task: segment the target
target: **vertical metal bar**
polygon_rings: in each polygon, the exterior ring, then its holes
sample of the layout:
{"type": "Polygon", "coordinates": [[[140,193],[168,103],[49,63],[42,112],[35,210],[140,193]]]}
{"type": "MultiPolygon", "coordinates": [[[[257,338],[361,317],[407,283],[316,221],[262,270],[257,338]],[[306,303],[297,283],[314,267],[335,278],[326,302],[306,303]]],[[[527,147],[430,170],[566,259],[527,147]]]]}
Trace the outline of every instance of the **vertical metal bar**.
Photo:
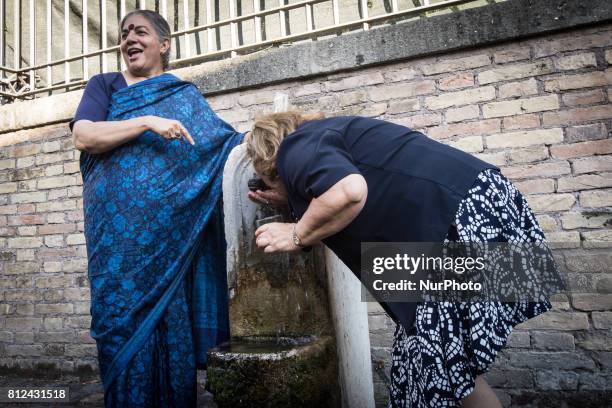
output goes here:
{"type": "MultiPolygon", "coordinates": [[[[257,43],[261,42],[262,38],[261,29],[261,17],[255,15],[254,20],[254,27],[255,39],[255,43],[257,43]]],[[[255,13],[259,12],[260,11],[260,7],[259,0],[253,0],[253,8],[255,13]]]]}
{"type": "MultiPolygon", "coordinates": [[[[47,63],[50,63],[52,60],[52,23],[51,4],[51,0],[47,0],[46,9],[46,49],[47,63]]],[[[47,86],[52,86],[52,67],[47,65],[47,86]]]]}
{"type": "MultiPolygon", "coordinates": [[[[82,17],[83,15],[82,24],[82,53],[85,54],[88,52],[88,0],[82,0],[82,17]]],[[[83,80],[89,80],[88,71],[88,57],[83,57],[82,65],[83,75],[83,80]]]]}
{"type": "Polygon", "coordinates": [[[313,31],[312,11],[312,4],[307,4],[305,7],[306,16],[306,20],[307,32],[309,32],[313,31]]]}
{"type": "MultiPolygon", "coordinates": [[[[69,22],[69,15],[70,9],[69,4],[69,0],[64,0],[64,55],[65,59],[68,59],[70,55],[69,22]]],[[[64,62],[65,72],[65,84],[68,84],[70,81],[70,65],[68,61],[64,62]]]]}
{"type": "MultiPolygon", "coordinates": [[[[36,66],[35,47],[36,44],[35,39],[35,7],[34,0],[30,0],[29,3],[29,63],[30,67],[36,66]]],[[[30,91],[35,90],[35,70],[29,70],[29,79],[30,91]]]]}
{"type": "MultiPolygon", "coordinates": [[[[363,20],[367,20],[368,18],[368,1],[366,0],[360,0],[361,4],[362,14],[362,18],[363,20]]],[[[364,31],[369,29],[369,24],[366,22],[364,22],[363,25],[363,29],[364,31]]]]}
{"type": "Polygon", "coordinates": [[[339,14],[339,9],[338,0],[332,0],[332,4],[334,21],[334,26],[335,26],[339,25],[340,21],[339,14]]]}
{"type": "Polygon", "coordinates": [[[423,4],[424,6],[428,6],[430,5],[430,1],[428,0],[423,0],[423,4]]]}
{"type": "MultiPolygon", "coordinates": [[[[237,55],[235,51],[233,51],[237,46],[237,26],[235,22],[230,22],[230,29],[231,49],[232,47],[231,56],[232,58],[237,55]]],[[[236,16],[236,7],[235,0],[229,0],[229,6],[230,20],[233,20],[236,16]]]]}
{"type": "MultiPolygon", "coordinates": [[[[124,19],[123,18],[126,14],[126,9],[125,0],[120,0],[120,19],[124,19]]],[[[119,50],[119,54],[118,58],[120,59],[120,66],[122,71],[126,71],[126,65],[122,55],[120,51],[119,50]]],[[[119,27],[119,33],[121,33],[121,27],[119,27]]],[[[121,40],[121,37],[118,39],[121,40]]]]}
{"type": "MultiPolygon", "coordinates": [[[[212,4],[211,0],[206,0],[206,21],[208,25],[212,24],[212,4]]],[[[209,28],[207,30],[208,39],[207,37],[208,48],[207,46],[208,52],[213,52],[213,48],[214,34],[213,29],[209,28]]]]}
{"type": "MultiPolygon", "coordinates": [[[[5,22],[5,4],[4,0],[0,0],[0,66],[4,66],[5,64],[4,58],[5,56],[4,52],[5,44],[4,28],[5,22]]],[[[4,69],[0,73],[0,79],[4,78],[4,69]]]]}
{"type": "MultiPolygon", "coordinates": [[[[185,30],[189,29],[189,5],[188,0],[183,0],[184,24],[184,28],[185,30]]],[[[184,34],[186,58],[187,57],[188,59],[191,55],[191,51],[189,34],[184,34]]]]}
{"type": "Polygon", "coordinates": [[[14,20],[14,25],[13,23],[14,31],[14,69],[19,69],[20,67],[21,52],[20,41],[20,33],[21,29],[20,22],[20,0],[14,0],[14,14],[13,12],[14,20]]]}
{"type": "Polygon", "coordinates": [[[398,0],[392,0],[392,12],[397,12],[398,10],[398,0]]]}
{"type": "Polygon", "coordinates": [[[140,0],[140,9],[144,10],[145,8],[146,10],[146,0],[140,0]]]}
{"type": "Polygon", "coordinates": [[[165,18],[163,19],[167,19],[167,0],[162,0],[161,3],[161,15],[165,18]]]}
{"type": "Polygon", "coordinates": [[[125,15],[126,13],[126,9],[125,0],[120,0],[120,16],[121,20],[125,15]]]}
{"type": "MultiPolygon", "coordinates": [[[[281,10],[280,12],[279,10],[280,29],[280,33],[281,37],[285,37],[286,35],[285,16],[285,11],[281,10]]],[[[283,6],[284,4],[284,0],[279,0],[279,6],[283,6]]]]}
{"type": "Polygon", "coordinates": [[[101,55],[102,63],[102,72],[107,72],[107,55],[106,51],[107,45],[107,26],[106,5],[106,1],[100,1],[101,9],[101,27],[100,25],[101,31],[101,47],[103,51],[101,55]]]}

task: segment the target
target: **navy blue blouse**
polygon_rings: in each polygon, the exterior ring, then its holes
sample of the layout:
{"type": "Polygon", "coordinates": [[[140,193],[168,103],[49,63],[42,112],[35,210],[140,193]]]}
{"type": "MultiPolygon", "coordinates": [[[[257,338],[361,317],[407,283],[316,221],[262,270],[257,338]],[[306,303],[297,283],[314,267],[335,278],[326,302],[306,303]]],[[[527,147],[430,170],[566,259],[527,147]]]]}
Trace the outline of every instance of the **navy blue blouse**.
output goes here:
{"type": "MultiPolygon", "coordinates": [[[[361,174],[367,182],[368,194],[365,205],[360,213],[346,228],[322,241],[359,277],[361,270],[361,242],[443,242],[460,203],[482,170],[496,167],[466,153],[431,139],[420,133],[399,125],[375,119],[348,116],[308,121],[282,141],[277,158],[278,173],[287,189],[289,204],[297,218],[303,215],[312,199],[318,197],[343,178],[351,174],[361,174]]],[[[381,303],[388,313],[407,328],[412,327],[415,307],[414,303],[381,303]]]]}
{"type": "Polygon", "coordinates": [[[122,72],[111,72],[107,73],[97,74],[92,77],[88,81],[81,100],[73,119],[69,125],[71,132],[75,122],[82,119],[94,121],[102,121],[106,120],[109,105],[112,94],[118,90],[128,86],[122,72]]]}

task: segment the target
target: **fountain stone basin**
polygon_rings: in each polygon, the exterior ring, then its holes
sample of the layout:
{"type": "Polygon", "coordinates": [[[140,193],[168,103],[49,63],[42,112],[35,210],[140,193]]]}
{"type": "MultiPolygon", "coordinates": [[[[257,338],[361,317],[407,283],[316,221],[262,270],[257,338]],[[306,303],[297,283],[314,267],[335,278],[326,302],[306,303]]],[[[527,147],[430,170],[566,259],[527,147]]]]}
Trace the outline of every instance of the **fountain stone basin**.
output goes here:
{"type": "Polygon", "coordinates": [[[208,363],[206,388],[214,395],[215,401],[220,408],[229,407],[297,407],[332,407],[338,405],[336,388],[337,366],[335,359],[335,342],[332,336],[304,336],[300,337],[255,337],[233,338],[208,352],[208,363]]]}

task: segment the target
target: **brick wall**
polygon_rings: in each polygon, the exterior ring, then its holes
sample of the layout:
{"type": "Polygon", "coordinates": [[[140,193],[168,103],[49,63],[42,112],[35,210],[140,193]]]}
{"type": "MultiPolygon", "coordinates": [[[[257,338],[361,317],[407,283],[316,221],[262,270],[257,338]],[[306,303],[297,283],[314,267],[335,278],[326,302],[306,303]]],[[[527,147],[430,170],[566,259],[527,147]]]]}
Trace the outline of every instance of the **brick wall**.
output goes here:
{"type": "MultiPolygon", "coordinates": [[[[279,84],[260,89],[212,96],[208,101],[221,116],[241,130],[246,130],[257,112],[271,108],[275,92],[287,92],[293,105],[309,110],[320,110],[333,114],[355,114],[381,118],[422,130],[433,138],[448,143],[502,167],[504,173],[525,193],[550,241],[556,243],[555,255],[574,287],[585,293],[555,299],[553,311],[518,327],[488,377],[505,405],[520,405],[526,395],[556,395],[559,399],[574,395],[598,395],[612,388],[612,212],[612,24],[483,48],[279,84]]],[[[7,367],[49,367],[63,370],[96,369],[95,346],[89,336],[89,298],[84,247],[81,184],[75,151],[65,123],[0,135],[19,142],[1,149],[0,159],[0,365],[7,367]]],[[[370,325],[377,404],[384,406],[393,324],[380,308],[370,304],[370,325]]]]}

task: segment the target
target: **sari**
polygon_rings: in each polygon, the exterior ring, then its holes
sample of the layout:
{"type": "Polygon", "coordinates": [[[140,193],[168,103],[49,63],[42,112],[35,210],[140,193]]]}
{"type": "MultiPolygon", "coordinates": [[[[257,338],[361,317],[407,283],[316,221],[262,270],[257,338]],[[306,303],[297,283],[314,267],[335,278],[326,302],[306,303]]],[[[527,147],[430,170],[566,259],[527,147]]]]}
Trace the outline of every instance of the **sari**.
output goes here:
{"type": "Polygon", "coordinates": [[[99,366],[104,388],[106,406],[152,407],[179,407],[196,406],[196,366],[206,364],[206,350],[229,338],[228,306],[222,209],[220,199],[222,171],[229,152],[242,141],[242,136],[213,112],[194,84],[165,73],[116,91],[112,97],[107,117],[109,121],[152,115],[179,120],[195,140],[195,147],[180,139],[167,140],[152,131],[147,131],[131,141],[103,154],[81,154],[80,167],[83,177],[83,198],[89,279],[91,287],[91,335],[97,343],[99,366]]]}

